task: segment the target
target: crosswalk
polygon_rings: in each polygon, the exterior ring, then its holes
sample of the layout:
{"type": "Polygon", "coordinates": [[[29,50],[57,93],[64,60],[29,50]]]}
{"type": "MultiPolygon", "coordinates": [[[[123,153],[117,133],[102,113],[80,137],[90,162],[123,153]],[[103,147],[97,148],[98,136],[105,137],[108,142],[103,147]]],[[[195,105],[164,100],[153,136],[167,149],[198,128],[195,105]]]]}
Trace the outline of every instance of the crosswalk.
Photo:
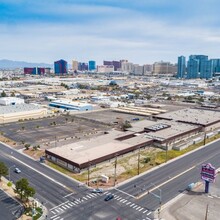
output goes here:
{"type": "Polygon", "coordinates": [[[71,208],[77,206],[82,203],[87,202],[91,199],[92,199],[103,196],[104,195],[106,196],[110,194],[114,195],[114,200],[128,207],[133,210],[138,212],[144,214],[145,217],[141,220],[150,220],[152,219],[148,217],[152,212],[145,208],[124,198],[116,194],[113,194],[107,191],[104,192],[99,194],[100,193],[91,193],[87,194],[83,197],[82,198],[74,199],[74,201],[70,201],[68,200],[65,202],[57,206],[50,209],[50,211],[53,216],[49,218],[52,220],[64,220],[60,215],[66,211],[66,210],[71,208]]]}

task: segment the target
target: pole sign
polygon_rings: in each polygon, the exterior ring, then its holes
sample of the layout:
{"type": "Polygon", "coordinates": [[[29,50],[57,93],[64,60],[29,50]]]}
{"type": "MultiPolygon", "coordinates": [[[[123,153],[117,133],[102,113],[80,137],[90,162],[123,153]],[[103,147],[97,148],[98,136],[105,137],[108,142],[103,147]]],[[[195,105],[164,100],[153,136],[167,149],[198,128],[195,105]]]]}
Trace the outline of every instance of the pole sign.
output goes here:
{"type": "Polygon", "coordinates": [[[201,170],[201,179],[212,183],[215,181],[216,175],[216,171],[215,167],[214,167],[209,163],[205,164],[203,164],[201,170]]]}

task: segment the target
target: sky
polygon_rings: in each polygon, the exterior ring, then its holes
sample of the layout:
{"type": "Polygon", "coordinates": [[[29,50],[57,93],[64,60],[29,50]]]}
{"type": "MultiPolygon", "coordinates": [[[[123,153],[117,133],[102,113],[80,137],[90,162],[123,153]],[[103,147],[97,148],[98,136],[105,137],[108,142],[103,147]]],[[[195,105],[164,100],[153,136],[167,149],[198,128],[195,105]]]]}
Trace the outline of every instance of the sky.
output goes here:
{"type": "Polygon", "coordinates": [[[103,60],[118,60],[125,59],[137,64],[151,64],[162,60],[176,63],[178,56],[183,55],[187,57],[191,54],[202,54],[207,55],[211,58],[220,58],[220,15],[219,11],[220,5],[220,0],[110,0],[0,0],[0,59],[7,59],[19,61],[38,62],[53,63],[55,60],[64,59],[71,63],[72,59],[87,63],[90,60],[95,60],[98,64],[102,64],[103,60]]]}

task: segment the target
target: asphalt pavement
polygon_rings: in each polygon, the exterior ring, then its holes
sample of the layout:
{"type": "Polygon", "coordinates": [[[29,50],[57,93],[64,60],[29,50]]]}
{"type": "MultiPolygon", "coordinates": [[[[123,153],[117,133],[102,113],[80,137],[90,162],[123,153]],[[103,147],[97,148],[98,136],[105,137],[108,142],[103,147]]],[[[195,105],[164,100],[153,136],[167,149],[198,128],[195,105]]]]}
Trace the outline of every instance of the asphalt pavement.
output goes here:
{"type": "Polygon", "coordinates": [[[97,220],[102,219],[106,220],[113,219],[119,216],[124,220],[144,219],[146,220],[153,219],[154,215],[154,211],[185,190],[189,183],[197,181],[200,177],[200,169],[202,163],[211,162],[215,167],[220,167],[220,150],[219,146],[220,140],[205,147],[157,168],[119,186],[115,189],[106,191],[102,194],[93,195],[90,190],[83,186],[78,188],[78,182],[57,172],[38,162],[31,159],[20,153],[1,144],[0,145],[0,161],[5,162],[9,166],[16,165],[22,171],[19,175],[11,171],[11,180],[16,181],[22,177],[28,178],[30,184],[37,190],[36,198],[48,208],[48,218],[55,220],[65,220],[84,219],[97,220]],[[114,194],[114,198],[107,202],[103,201],[108,192],[114,194]]]}

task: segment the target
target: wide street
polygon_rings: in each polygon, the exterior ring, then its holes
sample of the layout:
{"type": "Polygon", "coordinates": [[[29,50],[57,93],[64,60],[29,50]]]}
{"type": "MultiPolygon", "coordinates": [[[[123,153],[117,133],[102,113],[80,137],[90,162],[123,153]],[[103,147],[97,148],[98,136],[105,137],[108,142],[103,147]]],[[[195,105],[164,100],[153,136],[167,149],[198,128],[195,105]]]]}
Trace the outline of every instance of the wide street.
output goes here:
{"type": "Polygon", "coordinates": [[[131,220],[138,219],[152,219],[154,211],[162,205],[184,191],[189,183],[198,181],[200,178],[200,168],[202,163],[211,162],[215,167],[220,167],[220,146],[219,148],[220,141],[218,141],[210,145],[185,156],[177,160],[171,161],[165,165],[157,168],[152,171],[141,175],[134,179],[116,187],[115,189],[105,191],[101,194],[97,194],[91,193],[91,190],[83,186],[79,187],[78,182],[62,175],[42,164],[27,157],[12,149],[0,144],[0,161],[5,162],[8,167],[16,166],[23,171],[19,174],[13,173],[13,167],[10,171],[10,177],[14,182],[23,177],[27,178],[31,184],[37,191],[36,197],[38,201],[44,204],[49,210],[48,219],[58,220],[67,219],[71,220],[78,219],[88,219],[92,220],[105,219],[115,219],[119,216],[123,219],[131,220]],[[115,196],[111,201],[104,201],[105,196],[111,193],[115,196]]]}

